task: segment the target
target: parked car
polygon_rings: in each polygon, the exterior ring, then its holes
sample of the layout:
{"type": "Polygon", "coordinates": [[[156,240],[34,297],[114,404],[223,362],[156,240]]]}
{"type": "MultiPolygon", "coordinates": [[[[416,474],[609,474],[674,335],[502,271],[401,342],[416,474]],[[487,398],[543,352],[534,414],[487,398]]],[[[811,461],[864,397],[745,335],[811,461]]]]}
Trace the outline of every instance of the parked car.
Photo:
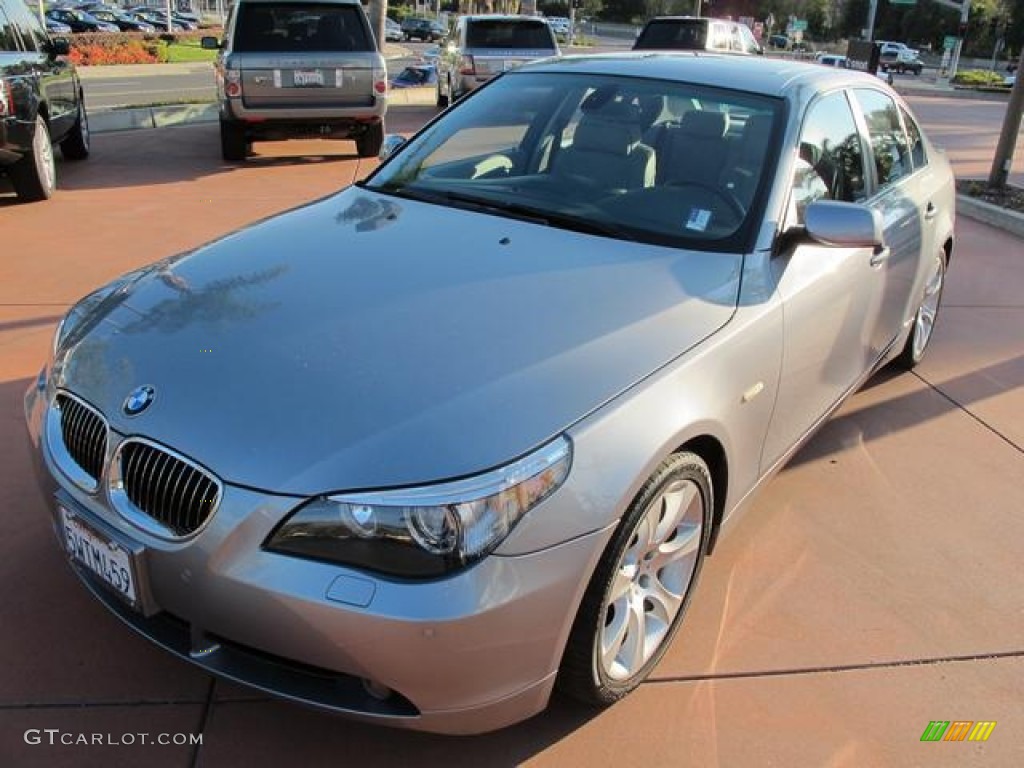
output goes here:
{"type": "Polygon", "coordinates": [[[385,18],[385,40],[391,42],[401,41],[403,37],[401,26],[399,23],[389,18],[385,18]]]}
{"type": "MultiPolygon", "coordinates": [[[[167,30],[167,14],[163,9],[146,6],[139,6],[128,10],[129,14],[155,26],[159,30],[167,30]]],[[[198,28],[198,24],[191,19],[172,11],[171,18],[172,31],[191,31],[198,28]]]]}
{"type": "Polygon", "coordinates": [[[215,66],[220,112],[221,155],[228,161],[244,161],[252,142],[314,137],[354,140],[360,157],[376,157],[384,136],[384,119],[387,107],[387,70],[359,0],[321,0],[313,6],[303,0],[238,0],[229,12],[223,42],[213,37],[202,37],[203,48],[221,50],[215,66]]]}
{"type": "Polygon", "coordinates": [[[72,30],[70,26],[62,22],[57,21],[48,17],[45,17],[45,26],[46,30],[51,36],[72,34],[72,30]]]}
{"type": "Polygon", "coordinates": [[[151,33],[156,31],[156,27],[152,24],[140,19],[134,18],[120,11],[98,10],[94,10],[90,13],[97,19],[113,24],[122,31],[134,31],[151,33]]]}
{"type": "Polygon", "coordinates": [[[763,54],[763,50],[748,26],[739,22],[701,17],[679,16],[667,16],[650,19],[640,33],[633,46],[633,50],[703,50],[739,54],[763,54]]]}
{"type": "Polygon", "coordinates": [[[431,86],[436,86],[437,78],[437,71],[435,66],[431,64],[420,64],[406,67],[390,81],[391,88],[401,88],[431,86]]]}
{"type": "MultiPolygon", "coordinates": [[[[25,412],[45,498],[76,573],[98,600],[136,631],[201,669],[292,699],[380,725],[470,734],[508,725],[542,710],[553,689],[603,707],[627,695],[657,666],[683,619],[707,554],[778,469],[872,373],[891,361],[913,368],[931,341],[954,239],[954,184],[948,161],[930,144],[900,96],[870,75],[807,63],[735,56],[622,54],[531,63],[493,80],[401,145],[389,136],[387,159],[363,183],[129,274],[78,302],[60,324],[46,363],[25,394],[25,412]]],[[[74,655],[93,639],[79,636],[63,650],[74,655]]]]}
{"type": "Polygon", "coordinates": [[[116,25],[100,20],[81,10],[70,8],[55,8],[46,12],[46,17],[69,26],[74,33],[89,32],[116,32],[120,31],[116,25]]]}
{"type": "Polygon", "coordinates": [[[458,20],[449,45],[442,47],[439,60],[437,106],[442,107],[472,91],[496,75],[537,59],[561,55],[552,28],[540,17],[490,14],[461,16],[458,20]]]}
{"type": "Polygon", "coordinates": [[[89,132],[82,88],[74,66],[67,58],[71,46],[65,38],[49,38],[38,18],[21,0],[0,0],[0,172],[7,176],[21,202],[32,202],[51,198],[56,186],[56,166],[52,144],[57,143],[65,160],[74,161],[86,158],[89,153],[89,132]]]}
{"type": "Polygon", "coordinates": [[[768,41],[768,46],[772,48],[784,50],[789,48],[790,41],[786,35],[778,34],[769,36],[768,41]]]}
{"type": "Polygon", "coordinates": [[[826,66],[845,68],[847,67],[847,58],[845,55],[825,53],[818,53],[815,58],[816,63],[826,66]]]}
{"type": "Polygon", "coordinates": [[[903,43],[888,41],[876,41],[880,45],[879,68],[884,72],[891,70],[898,73],[912,72],[916,75],[920,75],[923,68],[923,63],[920,59],[918,51],[910,48],[903,43]]]}
{"type": "Polygon", "coordinates": [[[444,38],[447,34],[447,28],[436,20],[423,18],[408,17],[401,23],[401,30],[405,41],[417,40],[428,42],[435,42],[444,38]]]}

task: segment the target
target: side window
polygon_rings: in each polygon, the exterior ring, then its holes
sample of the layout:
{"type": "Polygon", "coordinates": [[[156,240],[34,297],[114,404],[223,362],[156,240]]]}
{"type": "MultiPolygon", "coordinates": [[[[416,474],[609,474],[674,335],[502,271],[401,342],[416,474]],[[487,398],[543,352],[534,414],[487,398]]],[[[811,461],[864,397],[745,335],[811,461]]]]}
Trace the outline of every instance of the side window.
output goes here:
{"type": "Polygon", "coordinates": [[[30,51],[39,51],[46,37],[39,21],[28,9],[24,3],[14,3],[7,7],[10,20],[16,28],[25,50],[30,51]]]}
{"type": "Polygon", "coordinates": [[[907,139],[900,122],[899,109],[890,96],[874,89],[856,89],[855,94],[860,105],[869,134],[880,190],[894,184],[911,173],[913,169],[907,139]]]}
{"type": "Polygon", "coordinates": [[[710,41],[709,48],[717,50],[729,50],[729,39],[727,30],[723,24],[715,22],[716,23],[709,23],[709,33],[710,41]]]}
{"type": "Polygon", "coordinates": [[[908,138],[910,151],[914,169],[917,170],[927,165],[928,160],[920,130],[915,120],[906,110],[901,108],[901,111],[908,138]]]}
{"type": "Polygon", "coordinates": [[[836,92],[821,98],[809,109],[803,124],[799,145],[799,157],[794,175],[792,201],[795,206],[798,223],[803,223],[803,211],[809,203],[819,199],[858,202],[865,198],[864,163],[860,137],[848,102],[843,92],[836,92]]]}
{"type": "Polygon", "coordinates": [[[3,9],[0,7],[0,51],[19,51],[21,47],[19,44],[17,36],[12,25],[6,16],[3,9]]]}

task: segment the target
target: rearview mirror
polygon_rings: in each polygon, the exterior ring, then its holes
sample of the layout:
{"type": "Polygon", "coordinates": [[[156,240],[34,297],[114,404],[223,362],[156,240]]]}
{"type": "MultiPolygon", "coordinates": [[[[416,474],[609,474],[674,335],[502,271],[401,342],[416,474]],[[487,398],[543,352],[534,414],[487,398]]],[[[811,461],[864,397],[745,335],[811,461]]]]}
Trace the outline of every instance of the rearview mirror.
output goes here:
{"type": "Polygon", "coordinates": [[[381,161],[385,160],[401,147],[407,141],[405,137],[397,134],[387,134],[384,139],[379,154],[379,158],[381,161]]]}
{"type": "Polygon", "coordinates": [[[62,56],[69,55],[70,51],[70,43],[65,37],[55,37],[50,40],[47,48],[46,49],[51,56],[62,56]]]}
{"type": "Polygon", "coordinates": [[[203,36],[200,41],[202,49],[209,50],[218,50],[221,48],[221,44],[217,37],[210,36],[203,36]]]}
{"type": "Polygon", "coordinates": [[[821,244],[838,247],[866,247],[879,248],[884,247],[883,220],[879,211],[860,204],[827,200],[819,200],[808,205],[805,211],[805,229],[808,236],[821,244]]]}

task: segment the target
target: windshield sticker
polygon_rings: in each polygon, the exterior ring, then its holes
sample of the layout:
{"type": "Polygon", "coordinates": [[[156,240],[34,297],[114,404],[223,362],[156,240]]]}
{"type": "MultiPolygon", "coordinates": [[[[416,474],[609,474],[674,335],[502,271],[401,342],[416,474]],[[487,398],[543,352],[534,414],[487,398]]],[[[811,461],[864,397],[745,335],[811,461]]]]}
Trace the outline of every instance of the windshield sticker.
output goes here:
{"type": "Polygon", "coordinates": [[[711,218],[711,211],[706,209],[693,208],[690,212],[689,217],[685,225],[686,229],[702,232],[706,230],[711,218]]]}

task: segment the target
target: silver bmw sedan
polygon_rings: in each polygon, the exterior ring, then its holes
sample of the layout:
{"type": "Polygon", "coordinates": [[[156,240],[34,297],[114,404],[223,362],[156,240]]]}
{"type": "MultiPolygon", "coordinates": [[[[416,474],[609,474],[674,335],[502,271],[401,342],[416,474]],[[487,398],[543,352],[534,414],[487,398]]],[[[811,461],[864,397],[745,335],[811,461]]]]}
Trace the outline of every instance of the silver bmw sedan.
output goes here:
{"type": "Polygon", "coordinates": [[[448,733],[475,733],[506,726],[542,710],[555,689],[591,705],[609,705],[633,690],[658,663],[679,628],[706,555],[756,492],[847,397],[884,364],[914,367],[931,340],[954,238],[953,174],[900,97],[875,77],[794,62],[696,54],[625,54],[546,61],[506,73],[438,117],[407,142],[390,137],[385,162],[362,183],[130,274],[82,299],[59,325],[50,359],[25,397],[26,417],[57,534],[81,583],[131,628],[207,671],[287,698],[377,723],[448,733]]]}

